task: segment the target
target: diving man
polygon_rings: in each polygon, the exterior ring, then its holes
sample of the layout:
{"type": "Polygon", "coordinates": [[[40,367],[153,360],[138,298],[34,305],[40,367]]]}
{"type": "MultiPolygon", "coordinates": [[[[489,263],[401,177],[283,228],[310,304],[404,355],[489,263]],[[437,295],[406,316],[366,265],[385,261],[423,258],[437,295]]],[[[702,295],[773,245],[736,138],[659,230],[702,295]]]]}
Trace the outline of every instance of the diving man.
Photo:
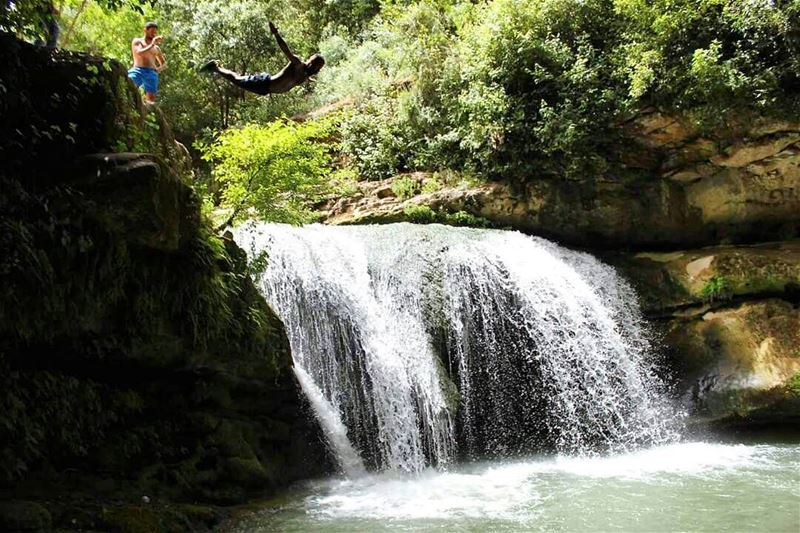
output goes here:
{"type": "Polygon", "coordinates": [[[200,72],[212,72],[217,74],[239,87],[248,91],[261,95],[277,93],[285,93],[294,87],[303,83],[319,72],[326,62],[320,54],[314,54],[305,62],[301,61],[297,56],[293,54],[273,23],[269,21],[269,27],[283,53],[287,56],[289,63],[274,76],[267,72],[249,75],[244,75],[219,67],[216,61],[210,61],[199,68],[200,72]]]}

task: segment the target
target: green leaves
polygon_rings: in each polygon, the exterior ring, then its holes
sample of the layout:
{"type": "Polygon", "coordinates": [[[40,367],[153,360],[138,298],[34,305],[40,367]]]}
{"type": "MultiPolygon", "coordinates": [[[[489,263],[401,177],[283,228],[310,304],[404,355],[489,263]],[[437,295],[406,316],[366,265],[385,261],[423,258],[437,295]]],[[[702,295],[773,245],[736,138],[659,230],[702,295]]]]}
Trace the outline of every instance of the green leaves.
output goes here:
{"type": "Polygon", "coordinates": [[[352,95],[359,103],[353,116],[343,123],[342,146],[361,176],[372,180],[405,171],[449,168],[472,171],[486,177],[525,181],[550,174],[578,180],[609,173],[617,158],[611,153],[619,140],[619,123],[641,108],[653,106],[691,118],[706,128],[726,128],[731,116],[752,113],[785,117],[800,115],[800,3],[723,0],[496,0],[475,4],[426,0],[390,5],[373,24],[368,38],[329,71],[317,90],[340,97],[352,95]],[[353,70],[373,85],[359,79],[358,90],[340,74],[353,70]],[[365,75],[363,54],[369,51],[374,68],[365,75]],[[393,79],[409,80],[401,86],[385,82],[393,79]]]}
{"type": "MultiPolygon", "coordinates": [[[[163,46],[170,65],[162,80],[161,105],[178,138],[188,145],[199,137],[246,123],[272,124],[273,120],[337,101],[354,109],[335,126],[341,138],[342,165],[363,179],[380,179],[408,171],[462,170],[486,178],[525,181],[549,175],[575,179],[614,174],[618,158],[611,153],[618,144],[619,123],[646,106],[684,115],[709,130],[728,127],[732,117],[756,114],[790,118],[800,116],[800,2],[757,0],[497,0],[482,2],[462,0],[233,0],[223,3],[206,0],[160,0],[153,8],[142,2],[147,16],[158,19],[167,38],[163,46]],[[265,98],[250,95],[217,78],[197,74],[193,65],[213,57],[234,71],[276,71],[284,62],[266,28],[267,20],[275,20],[299,56],[320,50],[328,62],[314,82],[284,95],[265,98]]],[[[86,5],[69,46],[129,60],[130,38],[141,31],[142,17],[129,7],[110,12],[110,0],[86,5]]],[[[229,208],[261,193],[242,190],[233,179],[225,203],[229,208]]],[[[66,0],[61,23],[72,21],[84,0],[66,0]]],[[[270,130],[275,137],[303,135],[270,130]]]]}
{"type": "Polygon", "coordinates": [[[298,124],[284,120],[277,120],[265,126],[251,124],[238,129],[227,130],[219,135],[216,141],[206,149],[203,158],[214,163],[213,174],[221,186],[222,207],[230,211],[230,221],[235,221],[255,217],[265,221],[297,224],[312,221],[313,213],[309,206],[320,199],[327,189],[327,178],[331,170],[331,159],[328,146],[323,142],[330,136],[333,126],[331,119],[298,124]]]}

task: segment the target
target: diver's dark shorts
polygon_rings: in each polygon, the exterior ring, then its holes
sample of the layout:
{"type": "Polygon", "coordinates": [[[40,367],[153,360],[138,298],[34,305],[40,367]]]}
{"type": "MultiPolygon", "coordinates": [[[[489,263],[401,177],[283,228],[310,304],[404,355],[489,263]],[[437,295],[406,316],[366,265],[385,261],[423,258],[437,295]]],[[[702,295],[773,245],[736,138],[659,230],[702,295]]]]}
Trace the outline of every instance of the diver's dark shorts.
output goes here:
{"type": "Polygon", "coordinates": [[[243,76],[235,81],[236,85],[246,90],[259,94],[267,94],[271,80],[271,75],[267,72],[263,72],[258,74],[243,76]]]}

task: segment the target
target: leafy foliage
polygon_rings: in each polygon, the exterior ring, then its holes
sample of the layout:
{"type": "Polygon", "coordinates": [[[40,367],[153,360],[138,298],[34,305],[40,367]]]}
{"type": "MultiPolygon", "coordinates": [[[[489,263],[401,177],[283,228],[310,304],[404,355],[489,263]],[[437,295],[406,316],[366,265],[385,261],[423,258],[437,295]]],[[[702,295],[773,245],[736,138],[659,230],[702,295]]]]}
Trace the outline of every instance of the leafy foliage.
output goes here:
{"type": "Polygon", "coordinates": [[[386,5],[364,40],[321,76],[317,98],[342,98],[350,85],[358,103],[355,114],[342,125],[342,145],[363,177],[374,179],[409,170],[463,169],[483,176],[522,180],[551,175],[580,179],[613,171],[612,147],[618,143],[618,124],[641,108],[654,106],[692,118],[703,128],[729,129],[748,114],[798,117],[800,110],[798,2],[711,0],[497,0],[478,4],[423,0],[394,9],[386,5]],[[373,76],[365,81],[362,66],[366,58],[373,58],[373,76]]]}
{"type": "Polygon", "coordinates": [[[109,57],[128,64],[131,58],[131,39],[142,34],[144,19],[158,19],[158,12],[150,2],[135,5],[127,4],[110,5],[100,2],[85,2],[81,0],[65,0],[61,9],[59,19],[61,30],[59,46],[70,49],[83,51],[96,55],[109,57]]]}
{"type": "MultiPolygon", "coordinates": [[[[16,34],[20,37],[33,40],[43,38],[45,33],[47,24],[54,18],[59,18],[59,14],[55,8],[57,3],[52,0],[11,0],[0,3],[0,31],[16,34]]],[[[152,5],[154,0],[95,0],[95,5],[101,9],[110,10],[127,10],[142,14],[148,5],[152,5]]]]}
{"type": "Polygon", "coordinates": [[[391,187],[392,190],[398,198],[403,199],[409,198],[420,192],[418,181],[408,176],[403,176],[394,180],[391,187]]]}
{"type": "Polygon", "coordinates": [[[724,276],[716,275],[711,277],[704,287],[701,290],[700,294],[703,299],[708,301],[712,301],[729,298],[732,294],[733,288],[729,279],[724,276]]]}
{"type": "Polygon", "coordinates": [[[331,159],[328,146],[319,142],[329,136],[333,124],[330,120],[309,122],[298,124],[284,120],[277,120],[265,126],[251,125],[225,131],[205,151],[204,158],[215,163],[213,174],[222,187],[222,206],[231,210],[229,221],[233,222],[253,214],[266,221],[295,223],[309,222],[314,216],[307,206],[321,198],[326,189],[326,179],[330,172],[331,159]]]}
{"type": "Polygon", "coordinates": [[[476,216],[464,211],[459,211],[451,213],[443,211],[436,211],[426,205],[413,205],[405,208],[403,213],[409,222],[421,224],[439,223],[454,226],[484,228],[488,228],[492,226],[490,221],[482,217],[476,216]]]}
{"type": "Polygon", "coordinates": [[[800,397],[800,371],[792,376],[788,382],[788,388],[791,393],[796,397],[800,397]]]}
{"type": "MultiPolygon", "coordinates": [[[[487,179],[503,179],[520,182],[542,178],[591,179],[598,176],[616,177],[622,169],[613,150],[621,144],[619,125],[643,108],[655,107],[695,121],[700,128],[723,132],[745,125],[751,116],[762,115],[791,119],[800,117],[800,2],[757,0],[497,0],[482,2],[459,0],[236,0],[222,4],[213,1],[164,0],[140,10],[161,22],[169,68],[164,74],[160,100],[165,114],[184,144],[212,145],[219,131],[252,123],[265,124],[327,104],[349,102],[349,110],[334,127],[341,153],[335,164],[363,179],[381,179],[410,171],[452,171],[487,179]],[[321,51],[328,62],[315,81],[284,95],[268,97],[253,96],[214,77],[197,74],[195,66],[213,57],[234,71],[274,71],[286,62],[266,29],[267,20],[274,20],[299,56],[321,51]]],[[[89,2],[67,46],[102,53],[128,61],[130,38],[140,31],[142,16],[129,5],[89,2]]],[[[69,24],[83,0],[66,0],[61,25],[69,24]]],[[[219,185],[210,179],[202,185],[219,201],[219,185]]]]}

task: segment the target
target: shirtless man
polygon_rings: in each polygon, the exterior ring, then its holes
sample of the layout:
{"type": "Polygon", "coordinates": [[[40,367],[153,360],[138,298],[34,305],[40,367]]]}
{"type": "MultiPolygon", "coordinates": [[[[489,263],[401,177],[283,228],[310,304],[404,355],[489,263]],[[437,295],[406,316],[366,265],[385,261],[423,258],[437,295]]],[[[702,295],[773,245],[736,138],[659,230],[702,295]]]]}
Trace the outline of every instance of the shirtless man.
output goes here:
{"type": "Polygon", "coordinates": [[[292,53],[272,22],[269,22],[269,27],[283,53],[287,56],[289,63],[277,74],[273,76],[267,72],[251,75],[244,75],[219,67],[215,61],[210,61],[199,68],[200,72],[214,72],[235,85],[251,92],[261,95],[276,93],[284,93],[304,82],[319,72],[326,62],[320,54],[313,54],[305,63],[292,53]]]}
{"type": "Polygon", "coordinates": [[[163,54],[158,46],[164,37],[157,35],[158,27],[156,22],[146,22],[144,29],[144,36],[133,39],[131,47],[133,59],[133,66],[128,72],[128,77],[134,82],[137,87],[144,87],[147,103],[154,103],[156,94],[158,90],[159,74],[167,65],[163,54]]]}

